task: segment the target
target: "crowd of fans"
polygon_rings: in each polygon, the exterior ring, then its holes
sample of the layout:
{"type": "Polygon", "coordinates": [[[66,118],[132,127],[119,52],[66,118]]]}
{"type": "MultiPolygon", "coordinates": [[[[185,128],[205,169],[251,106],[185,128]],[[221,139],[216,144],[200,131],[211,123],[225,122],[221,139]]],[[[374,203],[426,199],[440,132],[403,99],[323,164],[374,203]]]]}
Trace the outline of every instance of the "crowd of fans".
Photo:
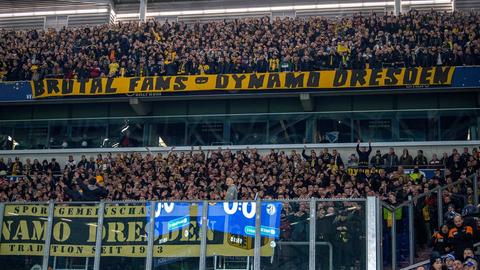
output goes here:
{"type": "MultiPolygon", "coordinates": [[[[461,214],[453,214],[441,228],[432,235],[431,243],[433,247],[433,251],[430,260],[429,269],[440,270],[478,270],[479,257],[474,253],[474,243],[479,242],[480,238],[479,234],[480,222],[478,218],[478,211],[477,207],[471,205],[464,208],[461,214]]],[[[425,266],[420,266],[416,270],[425,270],[425,266]]]]}
{"type": "MultiPolygon", "coordinates": [[[[3,183],[0,187],[0,201],[46,201],[52,199],[59,201],[78,200],[80,197],[85,200],[205,200],[219,200],[225,198],[227,188],[226,179],[231,178],[238,190],[238,199],[249,200],[257,195],[261,198],[276,199],[309,198],[358,198],[370,195],[377,195],[394,205],[405,200],[407,196],[423,193],[440,185],[452,183],[460,179],[466,179],[475,172],[479,165],[477,161],[480,154],[475,147],[471,153],[466,147],[461,154],[455,148],[451,154],[444,153],[442,159],[438,159],[434,153],[429,162],[420,149],[414,159],[405,148],[401,156],[397,156],[393,148],[383,155],[378,149],[374,155],[370,155],[371,149],[363,146],[350,156],[346,165],[336,149],[330,152],[326,147],[320,151],[304,149],[301,154],[293,149],[290,154],[280,151],[271,150],[269,154],[261,155],[255,148],[233,152],[229,150],[177,152],[171,151],[167,154],[118,153],[88,157],[84,156],[76,162],[71,155],[62,167],[54,158],[50,162],[27,159],[23,161],[0,158],[0,172],[3,183]],[[103,191],[92,197],[79,191],[87,189],[88,185],[94,186],[103,191]],[[427,167],[436,168],[435,176],[428,179],[418,170],[427,167]],[[406,174],[403,167],[415,167],[411,173],[406,174]],[[14,181],[10,181],[5,175],[16,176],[14,181]]],[[[473,203],[473,195],[470,188],[464,191],[466,203],[473,203]]]]}
{"type": "MultiPolygon", "coordinates": [[[[61,165],[54,159],[49,161],[11,159],[5,160],[0,157],[0,201],[46,201],[52,199],[59,201],[138,200],[192,200],[253,199],[257,196],[266,199],[321,198],[361,198],[367,196],[377,196],[394,207],[408,199],[408,196],[427,195],[415,202],[414,208],[416,235],[416,251],[430,244],[438,258],[450,253],[463,263],[469,261],[464,255],[479,238],[477,227],[466,215],[460,215],[465,206],[475,203],[471,177],[479,167],[480,152],[475,148],[465,148],[460,152],[454,149],[451,154],[443,153],[441,160],[434,154],[428,159],[420,149],[413,158],[405,148],[399,157],[391,147],[387,153],[382,153],[378,150],[373,153],[371,147],[363,146],[359,143],[356,150],[345,163],[336,149],[304,149],[301,153],[294,150],[288,153],[273,150],[263,155],[253,148],[234,152],[220,148],[215,151],[204,151],[200,148],[189,152],[177,152],[173,150],[165,154],[120,153],[85,157],[75,161],[72,155],[61,165]],[[444,189],[442,199],[446,225],[439,228],[437,221],[437,200],[435,194],[430,194],[430,190],[464,179],[463,183],[444,189]],[[434,176],[426,177],[420,171],[425,168],[435,170],[434,176]],[[405,167],[410,168],[409,174],[405,172],[405,167]]],[[[338,263],[353,267],[359,261],[342,259],[356,257],[348,253],[354,244],[360,246],[361,211],[358,203],[319,203],[317,209],[317,230],[318,241],[329,241],[335,244],[342,256],[335,256],[338,263]]],[[[307,240],[309,214],[308,203],[291,203],[284,207],[282,214],[281,238],[296,241],[307,240]]],[[[403,228],[408,228],[401,216],[407,213],[403,211],[397,221],[400,234],[404,233],[403,228]]],[[[384,229],[391,226],[391,217],[387,213],[384,217],[384,229]]]]}
{"type": "MultiPolygon", "coordinates": [[[[376,194],[393,205],[406,199],[408,195],[423,193],[440,185],[448,184],[461,179],[466,179],[476,171],[479,165],[477,161],[480,154],[475,147],[471,153],[467,147],[460,154],[456,149],[449,155],[445,152],[440,160],[434,153],[429,162],[420,149],[414,159],[405,148],[401,156],[397,156],[393,148],[383,155],[378,149],[371,157],[371,147],[358,147],[356,153],[350,156],[346,165],[335,148],[331,153],[326,147],[318,153],[313,149],[300,153],[294,150],[289,155],[283,151],[271,150],[270,154],[260,155],[255,148],[234,152],[227,150],[207,151],[203,150],[177,153],[171,150],[167,155],[149,153],[145,155],[138,153],[122,153],[93,156],[76,161],[70,155],[63,168],[54,158],[51,162],[27,159],[22,163],[19,158],[5,160],[0,157],[0,172],[4,185],[0,186],[0,201],[45,201],[52,199],[60,201],[77,199],[71,191],[80,190],[85,187],[83,183],[97,186],[104,191],[102,196],[82,199],[93,200],[105,199],[116,200],[187,200],[204,199],[215,200],[224,199],[226,192],[226,178],[231,178],[238,189],[238,199],[252,199],[258,194],[261,198],[280,199],[317,197],[322,198],[357,198],[376,194]],[[435,176],[427,179],[418,170],[427,167],[436,168],[435,176]],[[416,166],[412,173],[406,174],[403,167],[416,166]],[[10,182],[4,175],[21,176],[10,182]],[[348,171],[352,166],[357,169],[348,171]]],[[[473,202],[471,188],[464,191],[468,204],[473,202]]]]}
{"type": "Polygon", "coordinates": [[[152,21],[140,25],[136,22],[56,30],[42,30],[20,31],[0,30],[0,76],[7,80],[38,80],[46,77],[61,78],[94,78],[98,77],[209,74],[291,71],[304,71],[334,69],[355,69],[393,67],[480,65],[480,14],[473,12],[468,13],[456,12],[451,13],[432,11],[424,13],[412,10],[399,16],[388,14],[355,15],[351,17],[339,18],[312,17],[304,18],[250,18],[190,24],[152,21]]]}

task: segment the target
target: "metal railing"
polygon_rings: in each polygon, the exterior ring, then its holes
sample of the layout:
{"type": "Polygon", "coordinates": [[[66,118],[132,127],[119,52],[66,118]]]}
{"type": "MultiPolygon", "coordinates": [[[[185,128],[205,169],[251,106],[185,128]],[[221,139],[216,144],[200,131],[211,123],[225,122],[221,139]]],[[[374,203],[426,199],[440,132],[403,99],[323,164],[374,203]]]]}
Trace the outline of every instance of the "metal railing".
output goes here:
{"type": "MultiPolygon", "coordinates": [[[[414,264],[407,267],[402,268],[399,270],[412,270],[416,269],[421,266],[425,267],[429,265],[430,264],[430,260],[428,259],[414,264]]],[[[474,247],[478,247],[480,246],[480,242],[474,244],[474,247]]]]}
{"type": "Polygon", "coordinates": [[[383,215],[384,208],[392,214],[390,218],[391,226],[390,230],[391,236],[391,269],[394,270],[398,268],[398,260],[397,256],[398,252],[397,241],[397,212],[398,210],[402,211],[403,207],[408,207],[407,215],[408,221],[408,264],[411,266],[401,269],[404,270],[413,269],[412,266],[421,266],[421,263],[415,263],[415,242],[414,209],[414,202],[436,193],[437,217],[437,221],[438,227],[444,224],[443,197],[443,192],[446,190],[458,185],[465,184],[471,184],[473,191],[473,203],[478,206],[478,177],[476,172],[468,177],[446,185],[437,187],[427,192],[414,197],[409,196],[408,201],[403,202],[396,206],[391,206],[384,202],[381,202],[381,207],[379,215],[383,215]]]}
{"type": "MultiPolygon", "coordinates": [[[[303,250],[305,269],[313,270],[318,269],[318,257],[329,262],[322,261],[323,266],[331,270],[340,268],[339,264],[348,258],[340,258],[338,254],[347,248],[351,250],[352,246],[345,246],[345,242],[337,242],[329,238],[322,240],[319,232],[323,232],[317,225],[317,221],[321,220],[316,208],[323,209],[333,206],[337,217],[359,218],[360,228],[356,228],[360,233],[357,240],[349,242],[349,245],[360,245],[352,256],[357,257],[362,264],[360,269],[376,270],[380,269],[380,258],[377,254],[381,239],[374,233],[370,233],[368,229],[375,228],[378,221],[379,207],[380,203],[378,197],[369,197],[365,199],[318,199],[314,198],[293,200],[260,200],[240,202],[227,202],[230,204],[239,203],[248,203],[256,209],[254,217],[255,231],[253,239],[253,270],[265,269],[264,262],[261,258],[267,256],[273,261],[275,256],[283,256],[275,253],[276,248],[282,247],[291,251],[303,250]],[[267,218],[272,218],[272,212],[266,212],[267,208],[263,209],[270,203],[281,203],[282,209],[303,206],[307,209],[304,221],[306,233],[302,239],[277,237],[278,239],[269,238],[264,235],[262,213],[268,213],[267,218]],[[262,252],[268,243],[273,251],[273,256],[262,252]],[[324,256],[319,256],[321,251],[317,248],[325,245],[324,256]],[[366,258],[362,257],[361,253],[365,253],[366,258]],[[273,242],[265,243],[265,240],[273,242]]],[[[91,207],[93,203],[96,214],[90,217],[96,220],[94,241],[95,253],[90,258],[90,263],[93,258],[93,270],[103,269],[101,262],[104,255],[102,249],[105,243],[105,235],[117,230],[111,226],[112,218],[118,218],[109,215],[110,207],[127,206],[140,206],[145,207],[144,220],[145,224],[146,240],[143,245],[146,245],[146,253],[140,257],[145,259],[145,270],[154,269],[155,259],[159,256],[154,254],[154,246],[162,245],[162,242],[155,243],[156,226],[160,204],[173,203],[178,202],[135,201],[67,202],[51,202],[41,204],[34,202],[12,202],[0,204],[0,232],[3,226],[11,226],[12,219],[21,217],[22,213],[11,213],[15,206],[40,206],[47,211],[40,219],[45,220],[43,248],[42,253],[42,269],[46,270],[52,266],[52,259],[58,265],[56,256],[69,257],[69,254],[59,255],[53,251],[55,233],[53,229],[62,217],[59,213],[64,208],[73,207],[91,207]],[[5,219],[10,219],[6,224],[5,219]]],[[[214,257],[211,252],[207,252],[208,244],[207,234],[214,230],[209,224],[210,215],[209,210],[216,203],[228,203],[216,201],[180,201],[177,203],[186,203],[190,206],[202,207],[198,214],[198,218],[200,219],[198,269],[203,270],[207,268],[207,259],[214,257]]],[[[81,219],[73,220],[77,217],[69,217],[69,222],[87,222],[81,219]]],[[[293,227],[295,222],[282,220],[280,222],[280,227],[288,222],[293,227]]],[[[9,240],[2,236],[0,244],[10,244],[9,240]]],[[[0,254],[0,265],[3,259],[9,254],[0,254]]],[[[12,254],[16,256],[29,256],[25,254],[12,254]]],[[[83,254],[77,257],[89,257],[83,254]]],[[[332,233],[338,233],[333,228],[332,233]]]]}

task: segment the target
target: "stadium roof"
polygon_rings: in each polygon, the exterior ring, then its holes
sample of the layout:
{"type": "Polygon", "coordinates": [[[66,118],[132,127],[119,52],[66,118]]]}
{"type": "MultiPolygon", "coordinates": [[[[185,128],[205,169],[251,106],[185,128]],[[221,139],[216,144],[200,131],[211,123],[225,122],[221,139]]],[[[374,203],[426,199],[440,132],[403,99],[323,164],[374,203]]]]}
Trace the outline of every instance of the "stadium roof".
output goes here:
{"type": "MultiPolygon", "coordinates": [[[[187,2],[200,1],[206,1],[204,0],[148,0],[148,3],[165,2],[184,2],[189,1],[187,2]]],[[[116,4],[123,4],[138,3],[141,1],[139,0],[114,0],[112,1],[116,4]]],[[[228,1],[233,1],[231,0],[224,0],[225,2],[228,1]]]]}
{"type": "Polygon", "coordinates": [[[19,0],[2,0],[0,3],[0,12],[8,12],[13,10],[24,9],[36,9],[40,8],[59,9],[66,8],[73,9],[85,7],[90,7],[93,5],[108,5],[113,2],[106,0],[19,0]]]}
{"type": "MultiPolygon", "coordinates": [[[[172,18],[184,22],[216,20],[235,17],[284,16],[296,16],[303,17],[320,15],[329,17],[346,16],[355,13],[366,13],[375,12],[379,13],[392,12],[394,8],[392,0],[300,0],[266,0],[262,1],[254,0],[147,0],[147,18],[168,19],[172,18]]],[[[67,25],[73,27],[98,24],[118,21],[139,20],[140,0],[0,0],[0,28],[17,29],[30,29],[59,28],[67,25]]],[[[455,9],[471,10],[473,9],[480,10],[480,1],[476,0],[402,0],[404,11],[413,8],[422,12],[433,8],[439,11],[451,11],[455,9]]]]}

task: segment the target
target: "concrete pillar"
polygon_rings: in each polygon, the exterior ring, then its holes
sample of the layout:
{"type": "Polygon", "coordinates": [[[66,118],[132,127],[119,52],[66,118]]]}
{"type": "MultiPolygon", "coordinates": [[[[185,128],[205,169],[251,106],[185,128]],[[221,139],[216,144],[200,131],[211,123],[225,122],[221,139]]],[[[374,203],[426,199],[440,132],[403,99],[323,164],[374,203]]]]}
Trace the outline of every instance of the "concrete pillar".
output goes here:
{"type": "Polygon", "coordinates": [[[313,109],[313,100],[311,98],[309,93],[301,93],[300,95],[300,99],[302,106],[305,112],[306,111],[312,111],[313,109]]]}
{"type": "Polygon", "coordinates": [[[132,108],[136,113],[137,115],[142,116],[149,115],[152,110],[152,103],[150,102],[145,102],[136,97],[133,97],[129,99],[129,103],[132,108]]]}
{"type": "Polygon", "coordinates": [[[139,17],[141,22],[146,22],[147,6],[147,0],[140,0],[140,4],[139,17]]]}
{"type": "Polygon", "coordinates": [[[395,16],[399,16],[402,12],[401,0],[395,0],[394,3],[394,12],[395,16]]]}

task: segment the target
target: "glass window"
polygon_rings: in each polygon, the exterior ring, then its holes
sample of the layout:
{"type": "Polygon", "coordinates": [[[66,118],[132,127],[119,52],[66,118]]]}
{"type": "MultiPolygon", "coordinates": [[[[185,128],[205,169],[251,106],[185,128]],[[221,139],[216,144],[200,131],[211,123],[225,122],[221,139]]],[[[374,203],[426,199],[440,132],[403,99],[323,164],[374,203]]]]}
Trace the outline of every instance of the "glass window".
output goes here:
{"type": "Polygon", "coordinates": [[[48,127],[46,122],[21,122],[18,126],[14,128],[14,134],[13,139],[17,144],[15,149],[42,149],[47,148],[48,144],[47,137],[48,139],[48,127]]]}
{"type": "Polygon", "coordinates": [[[87,120],[85,121],[77,121],[72,124],[71,134],[70,138],[71,142],[71,147],[78,148],[92,148],[101,147],[103,140],[106,135],[107,126],[104,121],[102,122],[94,120],[92,121],[87,120]]]}
{"type": "Polygon", "coordinates": [[[152,126],[154,131],[150,143],[151,146],[180,146],[185,145],[185,122],[163,122],[161,123],[157,123],[152,126]]]}
{"type": "Polygon", "coordinates": [[[271,119],[269,121],[269,139],[268,143],[275,144],[292,144],[296,143],[299,144],[304,143],[306,135],[306,117],[296,118],[292,119],[287,116],[281,118],[271,119]]]}
{"type": "Polygon", "coordinates": [[[426,141],[428,136],[428,123],[427,125],[428,119],[423,119],[418,118],[414,119],[401,119],[399,122],[399,141],[426,141]]]}
{"type": "Polygon", "coordinates": [[[72,147],[70,137],[68,133],[68,122],[59,122],[55,121],[50,123],[50,130],[49,147],[54,149],[55,148],[70,148],[72,147]]]}
{"type": "Polygon", "coordinates": [[[323,269],[328,269],[333,259],[333,269],[366,269],[366,220],[365,201],[337,201],[333,202],[317,201],[316,218],[316,267],[323,269]],[[333,258],[329,258],[332,251],[333,258]]]}
{"type": "Polygon", "coordinates": [[[351,133],[352,131],[350,119],[342,118],[336,119],[319,119],[317,122],[317,130],[314,139],[314,143],[340,143],[351,142],[351,133]]]}
{"type": "MultiPolygon", "coordinates": [[[[308,201],[298,201],[294,202],[284,202],[281,208],[280,231],[278,237],[262,237],[262,246],[260,251],[262,258],[262,269],[273,270],[280,270],[295,269],[304,270],[309,269],[309,231],[310,219],[309,217],[310,209],[308,201]]],[[[264,218],[262,214],[262,219],[264,218]]]]}
{"type": "Polygon", "coordinates": [[[441,129],[441,140],[471,140],[471,129],[476,129],[476,118],[463,115],[457,116],[442,116],[440,121],[441,121],[440,125],[441,129]]]}
{"type": "Polygon", "coordinates": [[[0,126],[0,150],[12,150],[13,148],[13,128],[11,127],[9,127],[4,124],[6,126],[0,126]]]}
{"type": "Polygon", "coordinates": [[[355,120],[356,132],[357,138],[354,138],[354,141],[359,138],[363,141],[387,142],[392,140],[392,119],[366,119],[364,120],[355,120]]]}
{"type": "Polygon", "coordinates": [[[224,123],[214,120],[210,121],[206,118],[204,122],[189,123],[188,127],[188,131],[189,145],[219,145],[230,144],[230,142],[226,142],[223,135],[224,133],[224,123]]]}
{"type": "Polygon", "coordinates": [[[142,123],[126,120],[122,121],[116,121],[108,125],[108,138],[104,139],[104,142],[102,142],[102,147],[138,147],[143,145],[144,124],[142,123]]]}
{"type": "Polygon", "coordinates": [[[267,122],[257,122],[252,119],[252,122],[231,123],[230,128],[230,134],[231,142],[235,145],[262,144],[267,142],[266,136],[267,126],[267,122]]]}

